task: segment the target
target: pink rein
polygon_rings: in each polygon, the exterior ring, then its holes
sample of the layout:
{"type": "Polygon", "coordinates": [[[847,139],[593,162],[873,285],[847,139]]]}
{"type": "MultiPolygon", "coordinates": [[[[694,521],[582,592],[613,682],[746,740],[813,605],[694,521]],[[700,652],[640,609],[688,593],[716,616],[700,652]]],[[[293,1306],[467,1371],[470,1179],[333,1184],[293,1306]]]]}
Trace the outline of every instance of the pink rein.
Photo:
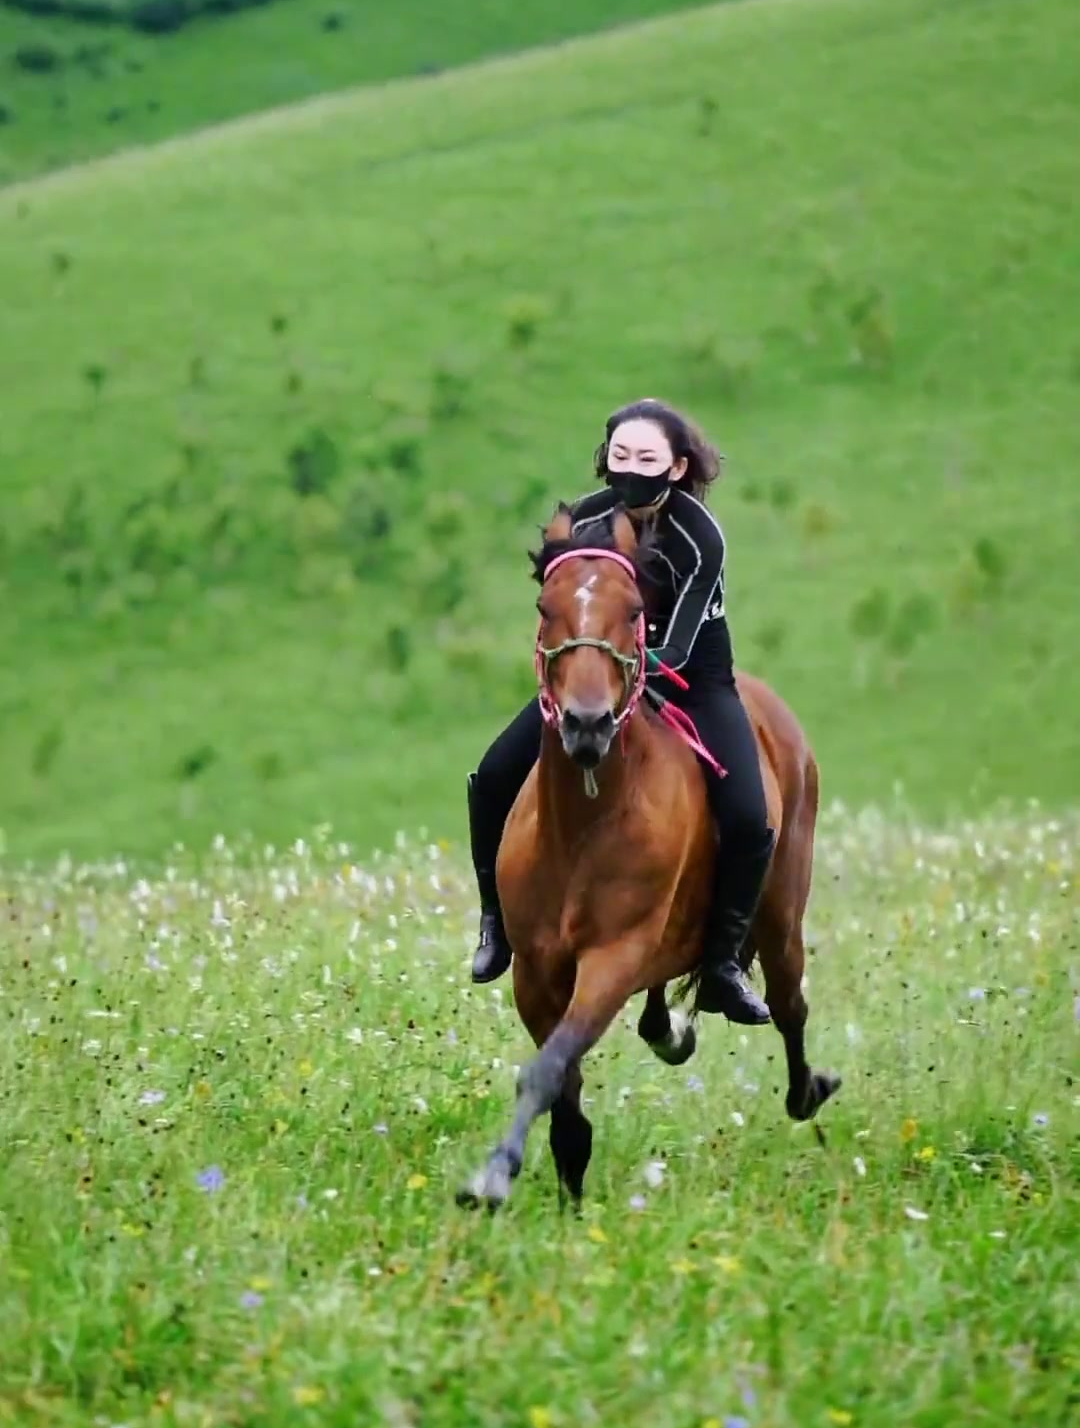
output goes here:
{"type": "MultiPolygon", "coordinates": [[[[616,720],[616,727],[624,727],[637,707],[645,690],[647,662],[651,660],[657,672],[662,673],[681,689],[686,690],[690,687],[684,678],[647,650],[645,620],[643,612],[635,624],[635,651],[637,658],[637,673],[626,706],[616,720]]],[[[658,710],[660,718],[682,738],[685,743],[721,777],[726,777],[726,771],[705,747],[692,718],[682,709],[665,700],[658,710]]],[[[601,548],[582,548],[564,552],[549,563],[544,575],[544,585],[558,567],[572,559],[597,558],[615,561],[637,584],[637,573],[631,561],[621,553],[601,548]]],[[[560,713],[547,688],[545,653],[538,630],[535,657],[535,664],[539,685],[539,699],[542,716],[549,726],[558,727],[560,713]]],[[[574,647],[573,642],[567,642],[567,647],[574,647]]]]}

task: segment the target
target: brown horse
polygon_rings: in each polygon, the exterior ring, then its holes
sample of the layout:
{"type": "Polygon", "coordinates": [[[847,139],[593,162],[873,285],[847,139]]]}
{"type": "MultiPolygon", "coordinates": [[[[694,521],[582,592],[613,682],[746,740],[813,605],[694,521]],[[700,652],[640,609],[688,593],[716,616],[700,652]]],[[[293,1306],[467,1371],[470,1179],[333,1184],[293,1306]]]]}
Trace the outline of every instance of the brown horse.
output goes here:
{"type": "MultiPolygon", "coordinates": [[[[504,923],[513,953],[513,984],[519,1015],[540,1050],[518,1077],[516,1119],[483,1168],[457,1194],[459,1205],[497,1207],[505,1201],[523,1162],[526,1140],[534,1119],[550,1110],[550,1144],[562,1194],[580,1203],[593,1131],[581,1108],[581,1061],[635,992],[648,993],[637,1031],[661,1060],[683,1064],[696,1048],[693,1021],[667,1005],[666,983],[682,977],[691,988],[717,852],[702,771],[689,745],[640,700],[646,657],[639,576],[648,558],[648,536],[639,541],[624,511],[572,538],[570,510],[561,504],[533,561],[541,589],[537,665],[545,723],[540,756],[518,796],[504,830],[496,870],[504,923]],[[589,757],[575,763],[577,727],[584,711],[605,720],[612,737],[597,764],[595,739],[588,742],[589,757]]],[[[784,1039],[788,1069],[787,1114],[808,1120],[840,1086],[839,1076],[811,1071],[805,1056],[802,921],[810,887],[818,788],[816,760],[795,718],[778,696],[760,681],[740,673],[736,680],[755,730],[776,846],[744,956],[746,966],[756,954],[763,969],[770,1016],[784,1039]]]]}

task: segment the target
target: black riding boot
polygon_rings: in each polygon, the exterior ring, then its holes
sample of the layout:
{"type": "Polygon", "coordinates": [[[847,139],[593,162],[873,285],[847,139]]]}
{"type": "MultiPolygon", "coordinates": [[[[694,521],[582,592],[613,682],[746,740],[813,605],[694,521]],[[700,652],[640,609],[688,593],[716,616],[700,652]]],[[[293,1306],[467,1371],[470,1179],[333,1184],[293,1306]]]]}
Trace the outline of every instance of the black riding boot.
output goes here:
{"type": "Polygon", "coordinates": [[[471,847],[481,906],[479,939],[472,966],[472,982],[482,984],[496,980],[510,967],[512,953],[505,933],[498,899],[493,856],[488,856],[482,848],[481,828],[482,818],[477,791],[476,773],[468,777],[468,803],[471,847]]]}
{"type": "Polygon", "coordinates": [[[695,1000],[695,1010],[707,1013],[722,1013],[733,1022],[746,1025],[761,1025],[771,1020],[768,1006],[752,989],[741,967],[739,958],[753,919],[775,841],[775,834],[771,828],[763,845],[757,849],[730,854],[721,846],[718,853],[718,876],[704,934],[700,981],[695,1000]]]}

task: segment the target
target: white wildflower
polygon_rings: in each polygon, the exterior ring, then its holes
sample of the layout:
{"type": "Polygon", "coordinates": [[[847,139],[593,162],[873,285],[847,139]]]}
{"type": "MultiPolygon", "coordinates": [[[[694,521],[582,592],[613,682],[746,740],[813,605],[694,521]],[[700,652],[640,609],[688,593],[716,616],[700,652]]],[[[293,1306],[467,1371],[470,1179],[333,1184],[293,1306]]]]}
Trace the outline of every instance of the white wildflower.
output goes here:
{"type": "Polygon", "coordinates": [[[643,1177],[650,1188],[657,1189],[663,1182],[666,1169],[666,1162],[658,1160],[649,1162],[644,1168],[643,1177]]]}

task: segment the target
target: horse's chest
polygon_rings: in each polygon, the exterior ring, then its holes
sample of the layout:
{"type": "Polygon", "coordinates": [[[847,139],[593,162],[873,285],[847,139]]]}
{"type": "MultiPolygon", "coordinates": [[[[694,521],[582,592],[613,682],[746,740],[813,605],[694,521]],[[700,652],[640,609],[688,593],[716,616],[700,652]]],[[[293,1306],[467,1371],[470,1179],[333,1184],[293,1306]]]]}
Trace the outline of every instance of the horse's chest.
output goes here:
{"type": "Polygon", "coordinates": [[[515,951],[526,942],[532,954],[544,960],[557,961],[569,942],[573,942],[573,929],[580,923],[581,881],[580,859],[566,860],[538,841],[532,858],[515,863],[512,873],[504,879],[503,908],[505,925],[515,951]]]}

